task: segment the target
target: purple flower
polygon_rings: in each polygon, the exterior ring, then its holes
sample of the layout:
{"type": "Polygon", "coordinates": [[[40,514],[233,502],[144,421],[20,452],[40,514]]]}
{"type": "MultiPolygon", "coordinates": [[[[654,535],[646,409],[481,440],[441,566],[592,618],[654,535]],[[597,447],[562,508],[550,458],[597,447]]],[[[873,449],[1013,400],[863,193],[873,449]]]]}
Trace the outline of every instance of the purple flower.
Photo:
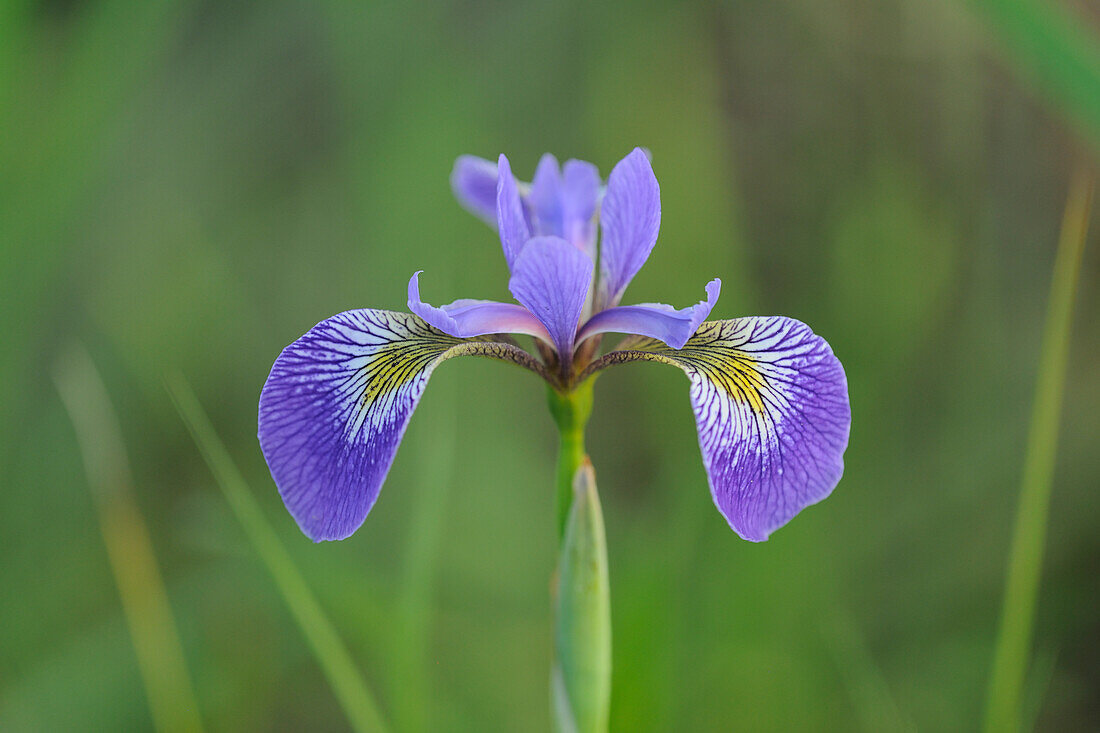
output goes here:
{"type": "Polygon", "coordinates": [[[488,219],[488,191],[495,182],[495,210],[504,254],[512,275],[508,287],[520,305],[463,299],[438,308],[425,304],[420,299],[418,272],[409,282],[408,307],[432,326],[453,336],[467,338],[496,333],[520,333],[535,336],[553,347],[562,368],[569,369],[576,345],[593,336],[611,331],[653,337],[679,350],[711,312],[721,289],[717,278],[706,285],[707,300],[680,310],[660,303],[615,308],[630,281],[644,263],[656,241],[660,222],[659,187],[644,151],[636,149],[613,169],[602,204],[599,200],[600,180],[594,166],[570,159],[561,170],[552,155],[545,155],[523,196],[502,154],[494,173],[487,161],[466,156],[458,160],[452,180],[460,201],[488,219]],[[602,231],[599,278],[592,282],[596,252],[594,218],[599,206],[602,231]],[[587,302],[596,313],[578,329],[587,302]]]}
{"type": "Polygon", "coordinates": [[[799,321],[781,317],[745,318],[703,323],[719,298],[720,280],[706,284],[707,299],[679,310],[665,304],[618,305],[630,281],[645,262],[656,241],[660,222],[660,191],[646,154],[637,148],[614,167],[604,191],[594,165],[570,159],[560,168],[554,156],[544,155],[530,184],[517,183],[503,154],[496,165],[467,155],[457,160],[451,182],[460,203],[498,228],[515,304],[465,299],[437,307],[421,301],[418,271],[408,282],[408,314],[377,310],[348,311],[323,321],[284,350],[275,363],[259,400],[260,445],[285,503],[303,531],[316,541],[345,538],[361,525],[374,503],[412,413],[435,366],[453,356],[475,354],[510,361],[537,373],[564,394],[610,365],[641,359],[678,365],[689,377],[700,445],[714,501],[731,526],[743,538],[760,542],[808,505],[827,497],[840,479],[851,419],[844,370],[826,342],[799,321]],[[630,334],[620,347],[596,358],[599,335],[611,332],[630,334]],[[529,334],[540,345],[538,358],[518,346],[507,334],[529,334]]]}

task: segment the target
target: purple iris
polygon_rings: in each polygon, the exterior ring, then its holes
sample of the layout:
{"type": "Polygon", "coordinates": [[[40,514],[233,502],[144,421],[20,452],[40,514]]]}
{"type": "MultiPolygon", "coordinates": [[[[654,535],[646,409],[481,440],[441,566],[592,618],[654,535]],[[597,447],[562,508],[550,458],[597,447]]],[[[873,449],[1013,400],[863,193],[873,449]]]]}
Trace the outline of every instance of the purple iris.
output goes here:
{"type": "Polygon", "coordinates": [[[534,336],[553,348],[563,369],[570,368],[575,347],[586,338],[611,331],[655,338],[679,350],[711,312],[721,291],[718,278],[706,285],[707,300],[679,310],[661,303],[616,307],[626,287],[644,263],[657,240],[660,221],[660,189],[645,152],[637,148],[613,169],[601,203],[599,174],[593,165],[572,159],[560,168],[552,155],[543,156],[533,180],[522,197],[505,156],[501,155],[495,169],[486,161],[470,157],[459,158],[452,180],[459,200],[483,217],[498,222],[504,254],[511,273],[509,288],[520,305],[464,299],[439,308],[421,302],[417,272],[409,282],[408,307],[429,324],[453,336],[466,338],[495,333],[519,333],[534,336]],[[599,277],[592,281],[597,255],[594,220],[598,208],[602,232],[599,277]],[[595,313],[577,328],[586,310],[595,313]],[[495,191],[490,209],[489,190],[495,191]]]}
{"type": "Polygon", "coordinates": [[[530,184],[517,183],[503,154],[497,164],[467,155],[457,160],[451,184],[463,205],[497,228],[510,273],[509,288],[517,304],[463,299],[437,308],[421,301],[418,271],[408,284],[408,314],[369,309],[345,312],[323,321],[284,350],[276,361],[260,398],[259,441],[283,500],[303,531],[314,540],[342,539],[359,528],[375,501],[408,422],[434,366],[453,356],[473,354],[509,361],[537,373],[565,395],[609,365],[645,359],[673,364],[688,374],[702,453],[714,501],[731,526],[743,538],[760,542],[809,504],[825,499],[840,479],[851,417],[844,371],[826,342],[797,320],[775,317],[704,322],[720,295],[719,279],[706,284],[707,299],[680,310],[664,304],[619,305],[626,287],[645,262],[656,241],[660,223],[660,190],[646,154],[637,148],[616,165],[603,189],[595,166],[573,159],[560,166],[554,156],[544,155],[530,184]],[[597,336],[611,332],[630,334],[620,347],[599,357],[597,336]],[[536,338],[537,357],[522,348],[507,334],[524,334],[536,338]]]}

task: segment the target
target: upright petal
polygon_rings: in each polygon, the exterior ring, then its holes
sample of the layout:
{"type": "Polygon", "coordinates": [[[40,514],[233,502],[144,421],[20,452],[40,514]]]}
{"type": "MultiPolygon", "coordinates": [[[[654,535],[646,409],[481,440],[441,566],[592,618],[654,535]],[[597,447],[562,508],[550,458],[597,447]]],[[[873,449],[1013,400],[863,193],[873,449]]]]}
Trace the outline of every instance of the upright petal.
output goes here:
{"type": "Polygon", "coordinates": [[[781,317],[755,317],[705,323],[680,351],[655,341],[643,342],[634,349],[610,352],[590,367],[593,372],[610,364],[643,359],[675,364],[687,374],[703,459],[714,501],[735,532],[747,540],[762,541],[806,507],[827,497],[841,478],[851,419],[845,372],[827,343],[799,321],[781,317]]]}
{"type": "Polygon", "coordinates": [[[696,305],[677,310],[667,304],[644,304],[612,307],[596,314],[587,321],[578,334],[578,343],[589,337],[600,333],[613,332],[639,335],[657,339],[674,349],[681,349],[711,312],[720,294],[721,282],[717,277],[706,285],[707,298],[696,305]]]}
{"type": "Polygon", "coordinates": [[[550,153],[542,155],[531,184],[528,199],[533,216],[533,233],[540,236],[554,236],[563,237],[562,221],[563,207],[563,185],[561,173],[557,159],[550,153]]]}
{"type": "Polygon", "coordinates": [[[509,287],[514,297],[538,318],[546,328],[563,362],[568,362],[571,358],[578,323],[592,277],[593,263],[586,255],[560,238],[552,237],[537,237],[530,240],[514,263],[509,287]]]}
{"type": "Polygon", "coordinates": [[[565,163],[562,173],[562,237],[586,253],[595,261],[596,257],[595,223],[594,218],[599,197],[600,181],[598,169],[590,163],[577,160],[570,160],[565,163]]]}
{"type": "Polygon", "coordinates": [[[286,506],[305,534],[316,541],[346,538],[359,527],[374,504],[411,415],[434,368],[443,360],[462,354],[476,354],[509,360],[539,372],[540,366],[518,348],[504,344],[461,340],[441,333],[413,315],[379,310],[358,310],[341,313],[322,322],[285,349],[277,359],[262,391],[259,406],[258,436],[265,459],[286,506]]]}
{"type": "Polygon", "coordinates": [[[611,173],[600,213],[602,232],[600,259],[606,305],[616,305],[630,281],[646,261],[657,239],[660,223],[660,190],[647,156],[640,148],[636,148],[617,164],[611,173]]]}
{"type": "Polygon", "coordinates": [[[471,155],[463,155],[456,160],[450,180],[453,193],[461,205],[493,227],[497,227],[497,191],[498,169],[491,161],[471,155]]]}
{"type": "Polygon", "coordinates": [[[506,157],[502,153],[498,161],[498,174],[496,200],[498,226],[504,254],[510,270],[516,258],[530,237],[530,231],[525,218],[523,206],[515,180],[506,157]]]}
{"type": "Polygon", "coordinates": [[[418,279],[420,270],[410,278],[408,289],[408,306],[411,311],[432,326],[449,335],[461,338],[468,338],[487,334],[506,333],[520,333],[534,336],[551,343],[550,337],[542,323],[525,308],[520,305],[483,300],[462,299],[440,307],[436,307],[423,303],[420,298],[418,279]]]}

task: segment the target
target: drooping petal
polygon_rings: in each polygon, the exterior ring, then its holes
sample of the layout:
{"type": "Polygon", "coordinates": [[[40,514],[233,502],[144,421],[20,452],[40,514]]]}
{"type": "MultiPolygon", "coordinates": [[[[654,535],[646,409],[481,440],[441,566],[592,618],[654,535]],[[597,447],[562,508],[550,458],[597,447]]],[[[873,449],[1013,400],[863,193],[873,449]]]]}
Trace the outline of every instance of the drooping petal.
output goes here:
{"type": "Polygon", "coordinates": [[[497,227],[497,189],[498,167],[488,160],[473,155],[463,155],[456,160],[450,180],[453,193],[461,205],[493,227],[497,227]]]}
{"type": "Polygon", "coordinates": [[[656,241],[660,225],[660,189],[646,154],[640,148],[636,148],[617,164],[610,175],[600,214],[602,231],[602,239],[600,256],[603,285],[606,295],[606,305],[616,305],[630,281],[646,261],[656,241]]]}
{"type": "Polygon", "coordinates": [[[586,255],[560,238],[552,237],[535,237],[528,242],[513,265],[509,288],[514,297],[538,318],[546,328],[561,359],[566,363],[571,358],[577,327],[592,277],[593,263],[586,255]]]}
{"type": "Polygon", "coordinates": [[[411,311],[432,326],[447,334],[460,338],[465,338],[498,333],[520,333],[534,336],[550,342],[550,337],[542,323],[521,305],[484,300],[461,299],[438,308],[422,302],[419,291],[418,276],[423,271],[417,271],[408,283],[408,306],[411,311]]]}
{"type": "Polygon", "coordinates": [[[600,182],[598,169],[590,163],[577,160],[570,160],[565,163],[562,173],[562,237],[596,260],[596,245],[594,217],[599,196],[600,182]]]}
{"type": "Polygon", "coordinates": [[[669,305],[652,303],[627,306],[617,306],[597,313],[584,324],[577,336],[578,343],[589,337],[600,333],[613,332],[639,335],[657,339],[674,349],[681,349],[709,315],[717,301],[721,288],[721,281],[716,278],[706,285],[707,298],[694,305],[678,310],[669,305]]]}
{"type": "Polygon", "coordinates": [[[731,526],[744,539],[761,542],[805,507],[827,498],[841,477],[851,418],[845,372],[826,341],[797,320],[781,317],[753,317],[705,323],[681,350],[674,350],[657,341],[646,341],[630,350],[610,352],[591,366],[593,372],[610,364],[643,359],[675,364],[687,374],[703,459],[714,501],[731,526]]]}
{"type": "Polygon", "coordinates": [[[507,158],[502,153],[498,161],[498,174],[496,198],[497,221],[504,254],[510,270],[518,255],[530,237],[530,233],[519,192],[507,158]]]}
{"type": "Polygon", "coordinates": [[[563,237],[562,221],[563,207],[563,185],[561,173],[557,159],[550,153],[542,155],[531,184],[528,199],[532,213],[532,230],[534,235],[563,237]]]}
{"type": "Polygon", "coordinates": [[[261,448],[284,502],[304,533],[315,541],[342,539],[353,533],[362,523],[375,502],[410,417],[434,368],[443,360],[463,354],[475,354],[512,361],[537,371],[542,368],[521,350],[508,344],[460,340],[440,332],[413,315],[379,310],[353,310],[326,319],[285,349],[275,362],[260,397],[258,431],[261,448]]]}

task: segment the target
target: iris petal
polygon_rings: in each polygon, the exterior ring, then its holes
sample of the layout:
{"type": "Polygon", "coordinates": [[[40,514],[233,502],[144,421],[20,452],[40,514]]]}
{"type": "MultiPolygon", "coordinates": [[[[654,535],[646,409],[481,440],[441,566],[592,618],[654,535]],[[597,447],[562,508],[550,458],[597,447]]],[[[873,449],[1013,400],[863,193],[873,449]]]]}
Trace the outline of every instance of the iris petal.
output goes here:
{"type": "Polygon", "coordinates": [[[498,161],[497,197],[496,195],[497,221],[504,254],[510,270],[517,257],[530,237],[530,230],[526,220],[518,189],[507,158],[502,153],[498,161]]]}
{"type": "Polygon", "coordinates": [[[527,198],[533,215],[533,232],[538,235],[563,237],[562,219],[563,211],[563,185],[561,173],[557,159],[551,154],[547,153],[542,156],[532,180],[529,193],[527,198]]]}
{"type": "Polygon", "coordinates": [[[565,163],[562,173],[562,237],[586,253],[595,261],[596,257],[596,249],[594,217],[599,196],[600,182],[598,169],[590,163],[577,160],[570,160],[565,163]]]}
{"type": "Polygon", "coordinates": [[[594,265],[586,255],[562,239],[555,237],[537,237],[528,241],[513,266],[509,288],[515,298],[543,323],[563,362],[570,361],[578,323],[588,291],[594,265]]]}
{"type": "Polygon", "coordinates": [[[711,312],[720,294],[721,281],[716,278],[706,285],[707,298],[695,305],[678,310],[666,304],[644,304],[614,307],[600,312],[587,321],[578,334],[578,342],[600,333],[613,332],[639,335],[657,339],[674,349],[681,349],[711,312]]]}
{"type": "Polygon", "coordinates": [[[550,343],[550,338],[544,326],[526,309],[520,305],[484,300],[462,299],[438,308],[422,302],[420,298],[418,279],[420,270],[411,277],[408,286],[408,306],[411,311],[432,326],[449,335],[464,338],[500,333],[517,333],[536,336],[550,343]]]}
{"type": "Polygon", "coordinates": [[[630,281],[646,261],[656,241],[660,225],[660,190],[647,156],[642,149],[636,148],[617,164],[610,175],[600,214],[602,233],[600,260],[606,305],[616,305],[630,281]]]}
{"type": "Polygon", "coordinates": [[[450,180],[453,193],[461,205],[493,227],[497,227],[497,191],[498,167],[488,160],[472,155],[463,155],[456,160],[450,180]]]}
{"type": "Polygon", "coordinates": [[[799,321],[782,317],[752,317],[705,323],[681,350],[673,350],[657,341],[647,341],[631,350],[610,352],[594,366],[637,360],[654,360],[677,365],[687,374],[703,460],[715,504],[736,533],[747,540],[762,541],[806,507],[828,497],[843,473],[843,454],[848,442],[851,415],[844,370],[827,343],[799,321]]]}
{"type": "Polygon", "coordinates": [[[259,437],[263,453],[285,504],[305,534],[315,541],[341,539],[350,535],[362,523],[375,502],[407,424],[433,368],[461,341],[433,330],[414,316],[373,310],[346,311],[322,322],[281,352],[261,393],[259,409],[259,437]]]}
{"type": "Polygon", "coordinates": [[[511,361],[541,373],[541,367],[521,350],[507,344],[461,340],[439,332],[414,315],[377,310],[355,310],[342,313],[323,321],[285,349],[275,362],[259,399],[258,435],[262,451],[285,504],[305,534],[315,541],[344,539],[362,524],[375,502],[409,420],[436,365],[458,355],[478,355],[511,361]]]}

